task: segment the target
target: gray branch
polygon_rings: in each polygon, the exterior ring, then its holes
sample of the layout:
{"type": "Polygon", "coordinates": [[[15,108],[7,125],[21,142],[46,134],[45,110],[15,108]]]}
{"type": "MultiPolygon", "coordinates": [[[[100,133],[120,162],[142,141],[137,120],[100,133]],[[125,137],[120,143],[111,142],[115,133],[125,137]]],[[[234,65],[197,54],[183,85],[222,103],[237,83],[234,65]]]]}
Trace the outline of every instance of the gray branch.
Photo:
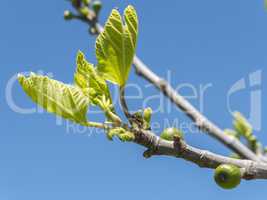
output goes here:
{"type": "MultiPolygon", "coordinates": [[[[170,84],[150,70],[136,55],[133,62],[136,70],[136,73],[144,78],[154,85],[157,88],[167,97],[188,116],[194,121],[196,126],[201,130],[207,133],[211,136],[218,140],[232,150],[244,158],[250,159],[256,161],[262,160],[248,148],[238,140],[227,135],[218,127],[204,116],[183,97],[174,90],[170,85],[170,84]]],[[[103,27],[97,23],[96,26],[97,31],[100,33],[103,31],[103,27]]]]}
{"type": "MultiPolygon", "coordinates": [[[[266,159],[260,156],[258,156],[238,140],[225,134],[221,129],[209,120],[185,99],[172,88],[170,84],[150,70],[136,55],[133,62],[136,70],[136,73],[144,78],[154,85],[157,88],[178,107],[191,119],[194,121],[197,127],[222,143],[227,147],[238,154],[243,158],[248,160],[235,159],[223,156],[193,147],[187,144],[182,140],[177,140],[174,142],[163,140],[150,131],[140,130],[132,130],[135,132],[136,138],[135,142],[138,144],[148,148],[148,150],[143,154],[147,157],[158,155],[162,155],[178,157],[194,163],[202,167],[215,169],[219,164],[232,164],[240,167],[243,171],[243,179],[267,179],[267,168],[266,159]]],[[[86,23],[91,27],[95,28],[96,30],[95,34],[99,34],[103,31],[103,27],[98,23],[96,19],[89,16],[86,18],[82,17],[76,18],[86,23]]]]}
{"type": "Polygon", "coordinates": [[[196,164],[201,167],[206,168],[214,169],[222,164],[231,164],[240,167],[243,171],[243,179],[251,180],[254,179],[267,179],[267,164],[260,162],[256,162],[251,160],[247,160],[235,159],[223,156],[204,150],[199,149],[191,146],[187,144],[184,140],[180,140],[179,138],[173,142],[161,139],[160,137],[156,136],[153,132],[145,130],[134,130],[136,134],[135,144],[136,143],[145,147],[149,149],[144,153],[144,157],[149,157],[158,155],[165,156],[171,156],[184,159],[191,162],[196,164]]]}

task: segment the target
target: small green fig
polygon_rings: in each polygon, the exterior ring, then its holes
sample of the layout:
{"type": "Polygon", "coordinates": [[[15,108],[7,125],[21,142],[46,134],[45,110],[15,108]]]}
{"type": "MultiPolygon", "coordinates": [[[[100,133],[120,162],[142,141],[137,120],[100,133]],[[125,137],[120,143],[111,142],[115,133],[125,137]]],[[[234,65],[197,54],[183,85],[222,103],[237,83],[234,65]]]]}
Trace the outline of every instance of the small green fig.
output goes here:
{"type": "Polygon", "coordinates": [[[173,141],[174,139],[174,137],[178,137],[182,139],[184,138],[183,135],[182,131],[177,129],[178,128],[170,127],[172,128],[167,128],[162,132],[160,136],[161,138],[169,141],[173,141]]]}
{"type": "Polygon", "coordinates": [[[98,15],[102,7],[102,5],[101,1],[95,0],[97,1],[94,1],[92,5],[92,9],[93,9],[96,15],[98,15]]]}
{"type": "Polygon", "coordinates": [[[226,189],[231,189],[235,188],[240,184],[241,180],[241,170],[237,166],[226,164],[222,164],[215,169],[214,178],[215,181],[221,188],[226,189]]]}

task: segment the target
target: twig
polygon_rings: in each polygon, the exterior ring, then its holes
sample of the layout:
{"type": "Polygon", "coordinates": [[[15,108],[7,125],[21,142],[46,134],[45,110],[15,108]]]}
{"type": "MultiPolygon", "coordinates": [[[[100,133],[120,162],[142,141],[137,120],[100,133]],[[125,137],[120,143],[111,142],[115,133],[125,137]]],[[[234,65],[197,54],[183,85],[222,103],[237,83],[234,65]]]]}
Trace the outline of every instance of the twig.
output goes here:
{"type": "MultiPolygon", "coordinates": [[[[228,136],[220,129],[214,124],[205,117],[184,98],[180,95],[163,79],[158,76],[153,72],[135,55],[133,63],[136,69],[136,73],[144,78],[153,84],[157,88],[167,97],[178,107],[182,110],[195,122],[197,127],[201,130],[207,132],[211,136],[217,139],[229,148],[243,157],[249,159],[256,161],[260,161],[260,158],[238,140],[234,138],[228,136]]],[[[96,24],[96,28],[99,33],[103,31],[103,27],[99,24],[96,24]]]]}
{"type": "Polygon", "coordinates": [[[125,87],[123,86],[121,87],[120,88],[120,101],[122,109],[125,115],[129,120],[130,118],[131,120],[132,116],[129,111],[125,98],[125,87]]]}
{"type": "MultiPolygon", "coordinates": [[[[194,107],[184,98],[180,95],[163,79],[158,76],[153,72],[135,55],[133,63],[136,69],[137,74],[141,76],[153,84],[167,97],[188,116],[193,120],[198,128],[203,131],[207,133],[222,143],[233,151],[238,154],[243,158],[244,158],[259,162],[262,161],[266,161],[266,159],[262,159],[259,157],[243,144],[238,140],[227,135],[217,126],[209,120],[194,107]]],[[[98,23],[96,19],[91,20],[93,16],[89,15],[80,21],[87,22],[89,26],[94,27],[96,30],[95,34],[99,34],[103,31],[103,27],[98,23]]]]}
{"type": "Polygon", "coordinates": [[[243,168],[244,171],[243,178],[248,180],[257,179],[267,179],[267,165],[259,162],[248,160],[235,159],[223,156],[204,150],[199,149],[191,146],[187,144],[184,140],[179,140],[179,142],[171,142],[160,138],[150,131],[144,130],[135,130],[136,134],[136,138],[135,141],[136,143],[148,148],[148,150],[144,152],[150,154],[144,156],[149,157],[159,155],[171,156],[175,157],[182,158],[195,164],[203,168],[207,168],[214,169],[222,164],[231,164],[243,168]]]}

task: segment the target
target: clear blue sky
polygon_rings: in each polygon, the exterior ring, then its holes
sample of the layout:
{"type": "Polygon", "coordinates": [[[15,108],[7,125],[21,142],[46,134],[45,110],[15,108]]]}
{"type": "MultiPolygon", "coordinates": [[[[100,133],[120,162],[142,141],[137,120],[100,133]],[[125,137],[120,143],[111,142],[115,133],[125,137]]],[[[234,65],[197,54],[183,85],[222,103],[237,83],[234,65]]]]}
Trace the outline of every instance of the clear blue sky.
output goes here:
{"type": "MultiPolygon", "coordinates": [[[[145,161],[142,156],[143,148],[136,145],[107,141],[103,134],[94,134],[89,137],[88,132],[78,133],[68,132],[65,120],[62,126],[57,125],[54,116],[50,114],[21,114],[13,111],[6,101],[6,86],[11,77],[19,72],[41,70],[45,72],[52,72],[55,78],[68,83],[72,81],[75,68],[75,56],[78,49],[83,50],[90,61],[95,62],[94,49],[95,39],[87,34],[87,27],[79,22],[65,22],[62,18],[63,11],[70,7],[65,0],[21,1],[1,0],[0,20],[1,28],[0,34],[1,100],[0,108],[1,122],[0,145],[0,200],[44,200],[126,199],[196,199],[259,199],[267,194],[267,181],[243,181],[240,187],[232,191],[224,191],[217,187],[212,178],[213,174],[211,170],[201,169],[192,164],[178,159],[157,157],[145,161]]],[[[197,107],[199,103],[199,85],[213,84],[205,93],[203,112],[222,128],[231,127],[232,119],[230,114],[227,110],[226,97],[228,91],[235,82],[242,78],[248,83],[248,75],[258,70],[262,70],[262,85],[245,89],[233,95],[231,99],[231,107],[249,115],[250,111],[250,93],[256,90],[262,91],[262,131],[255,131],[258,137],[267,144],[267,126],[264,122],[267,116],[266,97],[267,37],[267,14],[264,10],[263,0],[246,1],[242,0],[213,1],[215,0],[191,1],[182,0],[148,1],[136,0],[128,1],[104,0],[104,7],[100,22],[104,22],[113,6],[122,9],[128,4],[133,4],[137,9],[140,20],[140,30],[137,53],[157,74],[166,77],[167,69],[171,71],[172,78],[171,83],[175,87],[183,83],[188,83],[197,88],[198,98],[189,100],[197,107]]],[[[187,142],[197,147],[228,155],[229,151],[219,143],[202,134],[185,133],[187,142]]],[[[15,104],[23,108],[34,108],[34,105],[23,92],[16,82],[11,90],[15,104]]],[[[163,119],[176,120],[189,123],[187,118],[173,106],[170,112],[158,112],[153,117],[153,121],[163,123],[163,119]]],[[[132,72],[129,83],[139,83],[146,97],[159,94],[157,90],[145,87],[147,83],[132,72]]],[[[142,100],[130,100],[130,107],[136,109],[142,105],[142,100]]],[[[180,93],[192,96],[192,89],[184,88],[180,93]]],[[[156,99],[149,104],[155,109],[159,103],[156,99]]],[[[97,120],[98,116],[92,115],[91,119],[97,120]]],[[[128,90],[128,95],[136,92],[128,90]]],[[[169,102],[164,99],[164,106],[169,102]]]]}

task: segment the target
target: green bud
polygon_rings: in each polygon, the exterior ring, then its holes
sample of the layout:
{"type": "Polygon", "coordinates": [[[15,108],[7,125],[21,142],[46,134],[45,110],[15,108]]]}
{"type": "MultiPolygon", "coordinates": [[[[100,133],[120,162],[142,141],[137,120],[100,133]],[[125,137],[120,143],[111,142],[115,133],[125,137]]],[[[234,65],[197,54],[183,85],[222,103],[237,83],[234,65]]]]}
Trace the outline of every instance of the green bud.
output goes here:
{"type": "Polygon", "coordinates": [[[231,137],[233,137],[237,139],[240,139],[240,137],[239,133],[234,130],[229,129],[225,129],[224,132],[226,134],[231,137]]]}
{"type": "Polygon", "coordinates": [[[67,11],[64,11],[64,18],[65,20],[69,20],[73,19],[74,16],[73,15],[69,10],[65,10],[67,11]]]}
{"type": "Polygon", "coordinates": [[[126,133],[126,130],[120,127],[116,128],[113,128],[108,130],[107,133],[107,138],[112,141],[114,136],[118,136],[122,134],[126,133]]]}
{"type": "Polygon", "coordinates": [[[223,164],[215,168],[214,179],[218,186],[219,186],[224,189],[232,189],[236,187],[240,184],[241,180],[241,169],[233,165],[223,164]]]}
{"type": "Polygon", "coordinates": [[[248,138],[249,145],[252,151],[256,152],[257,149],[259,144],[257,139],[256,136],[252,135],[251,134],[248,138]]]}
{"type": "Polygon", "coordinates": [[[142,114],[142,110],[138,110],[138,111],[134,113],[134,115],[137,119],[142,120],[143,118],[142,114]]]}
{"type": "Polygon", "coordinates": [[[130,142],[134,140],[135,138],[134,134],[130,132],[126,131],[128,132],[126,132],[123,134],[118,135],[119,139],[123,142],[130,142]]]}
{"type": "Polygon", "coordinates": [[[91,1],[92,0],[82,0],[83,4],[87,6],[89,6],[89,5],[91,1]]]}
{"type": "Polygon", "coordinates": [[[109,132],[108,130],[107,135],[108,140],[112,141],[114,136],[115,134],[116,136],[116,132],[110,131],[109,132]]]}
{"type": "Polygon", "coordinates": [[[102,5],[101,1],[95,0],[97,1],[94,1],[92,5],[92,9],[93,9],[96,15],[98,15],[102,7],[102,5]]]}
{"type": "Polygon", "coordinates": [[[87,16],[89,13],[90,12],[88,7],[82,7],[81,9],[80,7],[80,12],[83,16],[87,16]]]}
{"type": "Polygon", "coordinates": [[[241,135],[242,135],[247,138],[248,137],[252,134],[252,127],[245,117],[240,113],[239,112],[235,112],[234,115],[234,120],[233,124],[236,131],[241,135]]]}
{"type": "Polygon", "coordinates": [[[124,128],[120,127],[116,127],[118,128],[113,128],[108,130],[107,133],[107,138],[112,141],[114,136],[117,136],[121,141],[126,142],[130,142],[134,140],[135,138],[134,134],[132,132],[126,131],[124,128]]]}
{"type": "Polygon", "coordinates": [[[150,124],[151,120],[152,112],[153,112],[151,108],[149,107],[145,109],[144,109],[143,113],[143,117],[145,121],[149,124],[150,124]]]}
{"type": "Polygon", "coordinates": [[[182,131],[177,129],[178,128],[171,127],[173,128],[167,128],[162,132],[160,136],[161,138],[169,141],[173,141],[174,139],[174,137],[178,137],[182,139],[184,138],[182,131]]]}

